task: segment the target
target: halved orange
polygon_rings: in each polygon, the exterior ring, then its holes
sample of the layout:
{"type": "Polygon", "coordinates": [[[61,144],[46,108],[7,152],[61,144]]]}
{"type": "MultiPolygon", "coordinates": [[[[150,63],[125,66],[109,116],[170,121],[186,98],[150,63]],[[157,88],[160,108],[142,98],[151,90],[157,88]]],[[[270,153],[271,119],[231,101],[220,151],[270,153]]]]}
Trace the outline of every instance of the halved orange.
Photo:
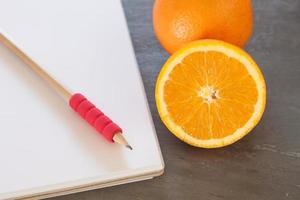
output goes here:
{"type": "Polygon", "coordinates": [[[164,65],[158,77],[156,85],[156,102],[159,114],[163,122],[172,133],[180,139],[189,144],[194,146],[208,148],[213,148],[225,146],[233,143],[240,139],[248,133],[254,128],[261,118],[265,108],[266,96],[266,87],[263,75],[255,62],[246,52],[239,48],[230,44],[216,40],[201,40],[189,44],[172,55],[164,65]]]}

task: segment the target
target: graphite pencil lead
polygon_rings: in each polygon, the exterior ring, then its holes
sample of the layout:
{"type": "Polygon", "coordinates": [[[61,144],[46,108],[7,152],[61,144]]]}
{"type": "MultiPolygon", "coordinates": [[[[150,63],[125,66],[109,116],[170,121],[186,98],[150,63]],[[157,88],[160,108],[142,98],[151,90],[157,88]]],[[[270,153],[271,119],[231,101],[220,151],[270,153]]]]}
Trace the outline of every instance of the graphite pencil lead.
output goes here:
{"type": "Polygon", "coordinates": [[[125,146],[127,147],[127,148],[131,150],[133,150],[133,149],[129,144],[125,146]]]}

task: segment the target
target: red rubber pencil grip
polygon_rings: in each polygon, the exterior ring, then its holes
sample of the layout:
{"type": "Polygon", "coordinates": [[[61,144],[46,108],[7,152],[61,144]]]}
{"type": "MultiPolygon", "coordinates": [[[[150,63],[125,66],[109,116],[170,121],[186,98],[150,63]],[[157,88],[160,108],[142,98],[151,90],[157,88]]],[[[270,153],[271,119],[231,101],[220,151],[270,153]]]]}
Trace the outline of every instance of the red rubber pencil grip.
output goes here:
{"type": "Polygon", "coordinates": [[[100,110],[93,105],[88,99],[81,94],[80,93],[76,93],[70,98],[69,103],[70,107],[75,111],[84,119],[91,125],[109,141],[114,143],[113,138],[116,133],[121,133],[122,129],[116,124],[100,110]]]}

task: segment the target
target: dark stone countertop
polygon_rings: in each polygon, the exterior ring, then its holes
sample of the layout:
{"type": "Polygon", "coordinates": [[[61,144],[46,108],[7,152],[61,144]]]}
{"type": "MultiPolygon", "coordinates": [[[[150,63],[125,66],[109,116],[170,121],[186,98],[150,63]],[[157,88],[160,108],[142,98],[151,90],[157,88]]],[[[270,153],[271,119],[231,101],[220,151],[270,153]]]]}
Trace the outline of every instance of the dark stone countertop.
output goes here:
{"type": "Polygon", "coordinates": [[[53,198],[53,200],[135,200],[147,200],[158,199],[181,200],[204,199],[215,200],[228,199],[232,200],[265,199],[300,199],[300,0],[253,0],[255,16],[255,31],[251,40],[245,49],[254,57],[266,78],[268,95],[266,111],[260,124],[247,136],[233,145],[223,148],[210,150],[191,147],[172,136],[160,120],[155,106],[154,91],[156,79],[161,67],[168,57],[168,55],[157,42],[152,29],[152,0],[122,0],[124,7],[137,59],[141,72],[166,166],[164,175],[155,179],[75,194],[53,198]]]}

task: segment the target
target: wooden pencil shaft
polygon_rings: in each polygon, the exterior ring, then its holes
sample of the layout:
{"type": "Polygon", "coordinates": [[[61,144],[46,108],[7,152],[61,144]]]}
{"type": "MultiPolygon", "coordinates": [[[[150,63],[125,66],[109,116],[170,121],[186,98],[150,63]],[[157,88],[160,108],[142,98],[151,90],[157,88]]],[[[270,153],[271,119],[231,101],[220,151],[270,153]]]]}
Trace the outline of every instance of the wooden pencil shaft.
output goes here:
{"type": "Polygon", "coordinates": [[[69,91],[62,85],[56,80],[51,76],[41,67],[34,61],[21,50],[9,39],[2,33],[0,31],[0,41],[16,55],[25,63],[38,75],[45,81],[58,93],[67,101],[69,101],[69,100],[72,95],[73,94],[69,91]]]}
{"type": "MultiPolygon", "coordinates": [[[[38,75],[46,82],[58,93],[59,93],[68,103],[71,98],[73,94],[51,76],[41,67],[27,55],[20,49],[6,36],[0,31],[0,42],[1,42],[16,55],[25,63],[38,75]]],[[[128,143],[124,137],[122,136],[121,132],[114,134],[113,140],[117,143],[123,145],[132,150],[132,148],[128,143]]]]}

